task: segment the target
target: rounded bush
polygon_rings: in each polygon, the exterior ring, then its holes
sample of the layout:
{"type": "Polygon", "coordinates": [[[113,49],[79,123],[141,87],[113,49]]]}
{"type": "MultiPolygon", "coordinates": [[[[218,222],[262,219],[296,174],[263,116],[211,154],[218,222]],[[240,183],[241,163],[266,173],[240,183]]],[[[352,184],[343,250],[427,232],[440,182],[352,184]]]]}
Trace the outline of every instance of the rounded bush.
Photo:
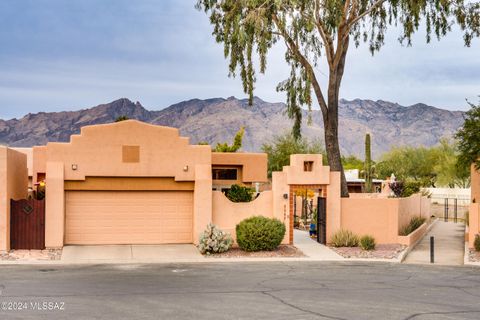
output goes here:
{"type": "Polygon", "coordinates": [[[360,247],[364,250],[374,250],[376,246],[376,243],[374,237],[369,235],[365,235],[361,237],[359,241],[360,245],[360,247]]]}
{"type": "Polygon", "coordinates": [[[475,237],[474,244],[475,251],[478,251],[476,252],[480,251],[480,236],[478,233],[475,237]]]}
{"type": "Polygon", "coordinates": [[[248,218],[240,222],[236,227],[237,243],[242,250],[249,251],[261,251],[266,250],[270,251],[276,249],[282,241],[285,235],[286,229],[284,224],[277,219],[272,219],[261,216],[253,216],[255,217],[248,218]]]}

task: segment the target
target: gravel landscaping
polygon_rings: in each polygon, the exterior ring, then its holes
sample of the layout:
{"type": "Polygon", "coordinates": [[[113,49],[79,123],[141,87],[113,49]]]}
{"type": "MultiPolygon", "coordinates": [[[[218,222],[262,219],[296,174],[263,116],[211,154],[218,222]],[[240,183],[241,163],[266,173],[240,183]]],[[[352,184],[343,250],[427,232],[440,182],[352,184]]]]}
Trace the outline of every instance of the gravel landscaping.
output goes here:
{"type": "Polygon", "coordinates": [[[476,251],[473,249],[469,249],[469,261],[472,262],[480,262],[480,252],[476,251]]]}
{"type": "Polygon", "coordinates": [[[0,254],[0,260],[7,261],[37,261],[35,260],[43,261],[60,260],[62,253],[62,249],[47,249],[43,250],[12,250],[9,252],[0,254]]]}
{"type": "Polygon", "coordinates": [[[333,250],[340,255],[345,258],[357,258],[388,259],[395,259],[399,257],[401,253],[405,250],[406,246],[398,244],[377,244],[375,250],[368,251],[364,250],[359,247],[329,247],[333,250]]]}
{"type": "Polygon", "coordinates": [[[222,253],[206,255],[204,257],[213,258],[262,258],[266,257],[270,258],[281,257],[305,257],[305,255],[297,248],[293,246],[289,245],[280,245],[278,248],[272,251],[266,251],[250,252],[244,251],[237,247],[232,247],[229,251],[222,253]]]}

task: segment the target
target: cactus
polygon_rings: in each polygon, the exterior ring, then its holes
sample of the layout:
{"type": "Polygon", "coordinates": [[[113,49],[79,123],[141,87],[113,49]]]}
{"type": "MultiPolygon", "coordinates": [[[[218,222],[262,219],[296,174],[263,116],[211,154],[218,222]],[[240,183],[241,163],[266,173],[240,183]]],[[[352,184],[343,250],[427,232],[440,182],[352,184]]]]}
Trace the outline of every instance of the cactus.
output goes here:
{"type": "Polygon", "coordinates": [[[369,193],[373,192],[372,178],[373,174],[371,155],[371,145],[370,134],[367,133],[365,137],[365,158],[364,169],[365,185],[364,192],[369,193]]]}
{"type": "Polygon", "coordinates": [[[233,240],[231,236],[228,232],[223,231],[215,225],[210,223],[208,224],[206,229],[200,237],[199,245],[198,248],[201,253],[204,254],[220,253],[228,251],[233,245],[233,240]]]}

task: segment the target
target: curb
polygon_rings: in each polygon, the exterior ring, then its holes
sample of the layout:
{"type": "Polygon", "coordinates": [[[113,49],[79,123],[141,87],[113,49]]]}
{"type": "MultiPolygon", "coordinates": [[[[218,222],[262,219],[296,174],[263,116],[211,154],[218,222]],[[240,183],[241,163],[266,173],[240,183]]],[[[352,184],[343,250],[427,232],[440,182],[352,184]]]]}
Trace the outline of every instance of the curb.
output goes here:
{"type": "Polygon", "coordinates": [[[416,245],[422,241],[423,239],[433,227],[439,220],[439,218],[436,218],[427,228],[424,235],[420,238],[412,245],[406,248],[404,252],[403,252],[401,256],[400,263],[403,263],[406,258],[410,252],[414,249],[416,245]]]}

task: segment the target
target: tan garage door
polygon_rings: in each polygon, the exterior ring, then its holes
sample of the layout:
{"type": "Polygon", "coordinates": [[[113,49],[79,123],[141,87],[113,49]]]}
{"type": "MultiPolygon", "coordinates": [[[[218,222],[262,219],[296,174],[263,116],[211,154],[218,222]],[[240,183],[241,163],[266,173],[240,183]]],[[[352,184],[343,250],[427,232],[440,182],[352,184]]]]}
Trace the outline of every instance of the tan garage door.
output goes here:
{"type": "Polygon", "coordinates": [[[193,192],[187,191],[153,191],[149,192],[121,191],[66,191],[66,217],[65,244],[157,244],[176,243],[192,243],[193,215],[193,192]]]}

